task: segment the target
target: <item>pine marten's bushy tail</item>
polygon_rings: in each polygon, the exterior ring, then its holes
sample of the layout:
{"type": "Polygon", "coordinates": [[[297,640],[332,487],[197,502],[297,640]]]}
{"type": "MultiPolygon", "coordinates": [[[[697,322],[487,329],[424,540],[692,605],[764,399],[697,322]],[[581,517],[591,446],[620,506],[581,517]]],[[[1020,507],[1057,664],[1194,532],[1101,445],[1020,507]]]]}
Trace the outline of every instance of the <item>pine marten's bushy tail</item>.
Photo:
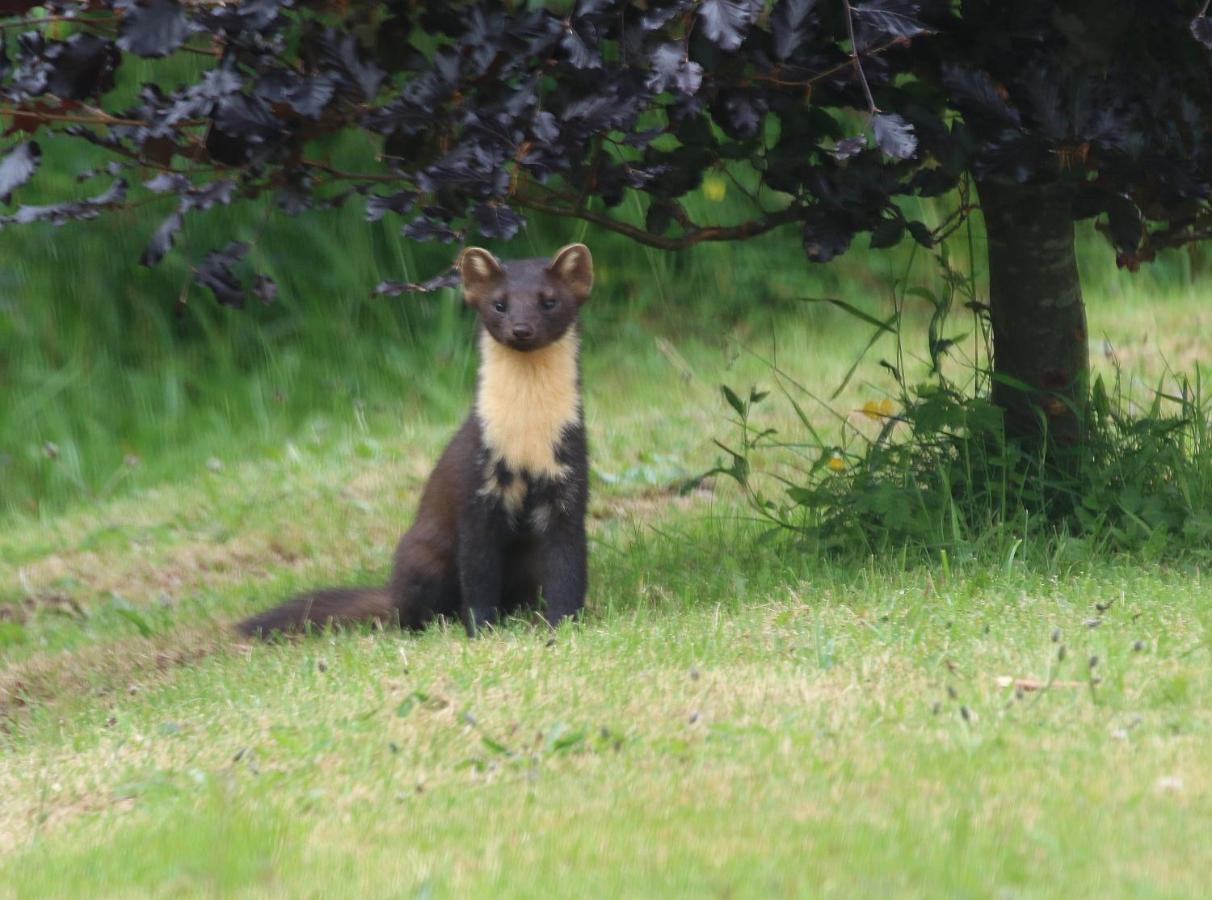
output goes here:
{"type": "Polygon", "coordinates": [[[278,606],[244,620],[235,629],[246,636],[268,638],[277,633],[298,633],[313,629],[318,630],[331,625],[344,625],[377,620],[385,624],[394,622],[398,616],[397,608],[385,588],[326,588],[298,595],[278,606]]]}

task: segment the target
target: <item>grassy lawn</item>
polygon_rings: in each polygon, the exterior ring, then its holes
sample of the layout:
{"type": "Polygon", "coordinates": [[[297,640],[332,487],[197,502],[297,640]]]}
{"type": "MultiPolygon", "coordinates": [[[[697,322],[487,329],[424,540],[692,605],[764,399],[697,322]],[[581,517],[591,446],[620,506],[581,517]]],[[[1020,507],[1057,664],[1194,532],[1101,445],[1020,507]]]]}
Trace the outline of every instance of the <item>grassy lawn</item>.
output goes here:
{"type": "MultiPolygon", "coordinates": [[[[378,578],[436,452],[455,424],[447,411],[394,410],[321,422],[268,450],[205,449],[216,464],[185,468],[177,478],[38,517],[8,516],[0,527],[0,895],[215,893],[448,897],[501,896],[1039,895],[1200,895],[1212,866],[1212,602],[1198,566],[1032,553],[942,565],[891,559],[828,561],[761,534],[725,483],[680,498],[670,487],[715,460],[711,438],[728,430],[717,385],[761,383],[768,373],[751,353],[777,347],[780,363],[806,385],[837,385],[867,335],[839,314],[816,313],[734,332],[728,340],[667,335],[593,344],[585,369],[595,477],[590,616],[554,635],[523,620],[472,643],[457,630],[335,634],[284,646],[245,646],[224,631],[230,621],[303,586],[378,578]]],[[[1091,305],[1091,337],[1110,340],[1127,373],[1153,383],[1166,365],[1189,370],[1208,345],[1212,315],[1193,292],[1161,303],[1133,294],[1091,305]]],[[[853,410],[884,388],[857,378],[838,405],[853,410]]]]}

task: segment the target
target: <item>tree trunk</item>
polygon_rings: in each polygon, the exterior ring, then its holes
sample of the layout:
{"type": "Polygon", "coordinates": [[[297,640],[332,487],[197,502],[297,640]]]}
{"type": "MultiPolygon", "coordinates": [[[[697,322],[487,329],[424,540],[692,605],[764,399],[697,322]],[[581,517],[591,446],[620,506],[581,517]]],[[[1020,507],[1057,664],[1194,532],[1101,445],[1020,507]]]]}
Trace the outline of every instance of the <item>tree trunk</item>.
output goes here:
{"type": "Polygon", "coordinates": [[[1035,449],[1044,449],[1066,470],[1080,458],[1079,449],[1083,442],[1089,367],[1087,329],[1075,254],[1071,186],[1058,184],[1026,185],[987,181],[977,184],[987,231],[994,366],[993,400],[1004,410],[1007,436],[1035,449]]]}

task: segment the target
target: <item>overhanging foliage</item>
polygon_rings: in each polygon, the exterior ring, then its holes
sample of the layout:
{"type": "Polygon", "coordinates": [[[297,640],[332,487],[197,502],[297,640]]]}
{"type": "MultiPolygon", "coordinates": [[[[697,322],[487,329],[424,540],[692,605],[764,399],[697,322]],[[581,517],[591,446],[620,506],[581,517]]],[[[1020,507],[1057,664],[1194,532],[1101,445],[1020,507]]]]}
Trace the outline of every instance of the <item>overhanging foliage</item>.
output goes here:
{"type": "MultiPolygon", "coordinates": [[[[849,0],[580,0],[574,4],[393,0],[385,3],[177,0],[8,1],[1,3],[0,101],[11,142],[0,164],[0,197],[10,198],[35,176],[43,157],[38,142],[83,140],[108,152],[111,184],[88,199],[16,207],[0,225],[89,219],[140,202],[162,203],[166,217],[149,238],[140,262],[155,266],[196,212],[271,192],[285,215],[359,198],[370,220],[399,216],[405,236],[419,240],[459,241],[471,229],[487,237],[510,238],[524,225],[524,209],[580,217],[662,249],[747,237],[792,223],[802,230],[806,257],[823,262],[844,251],[861,231],[879,248],[909,237],[929,246],[941,235],[905,217],[897,198],[946,194],[969,173],[979,180],[1070,182],[1077,216],[1100,216],[1122,264],[1134,267],[1162,248],[1205,237],[1209,232],[1212,29],[1197,2],[1049,2],[849,0]],[[732,171],[733,162],[752,167],[752,218],[734,222],[693,221],[681,201],[712,168],[732,171]],[[191,56],[198,75],[122,90],[125,59],[191,56]],[[373,146],[375,165],[343,171],[328,156],[333,135],[361,132],[373,146]],[[633,224],[616,213],[629,190],[646,197],[644,226],[633,224]]],[[[235,272],[247,246],[233,242],[196,264],[197,278],[225,305],[243,304],[246,280],[235,272]]],[[[270,297],[274,286],[261,276],[255,290],[270,297]]]]}

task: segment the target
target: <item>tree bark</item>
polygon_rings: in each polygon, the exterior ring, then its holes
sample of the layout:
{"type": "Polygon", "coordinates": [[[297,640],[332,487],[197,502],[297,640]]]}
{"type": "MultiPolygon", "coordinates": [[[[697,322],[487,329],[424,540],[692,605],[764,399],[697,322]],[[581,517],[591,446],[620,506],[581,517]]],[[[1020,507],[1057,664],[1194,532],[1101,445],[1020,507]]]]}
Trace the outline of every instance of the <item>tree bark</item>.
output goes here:
{"type": "Polygon", "coordinates": [[[1087,328],[1075,253],[1071,187],[1063,184],[1027,185],[986,181],[977,185],[987,230],[994,370],[993,399],[1004,411],[1007,436],[1035,449],[1045,449],[1055,462],[1076,461],[1083,441],[1089,370],[1087,328]]]}

